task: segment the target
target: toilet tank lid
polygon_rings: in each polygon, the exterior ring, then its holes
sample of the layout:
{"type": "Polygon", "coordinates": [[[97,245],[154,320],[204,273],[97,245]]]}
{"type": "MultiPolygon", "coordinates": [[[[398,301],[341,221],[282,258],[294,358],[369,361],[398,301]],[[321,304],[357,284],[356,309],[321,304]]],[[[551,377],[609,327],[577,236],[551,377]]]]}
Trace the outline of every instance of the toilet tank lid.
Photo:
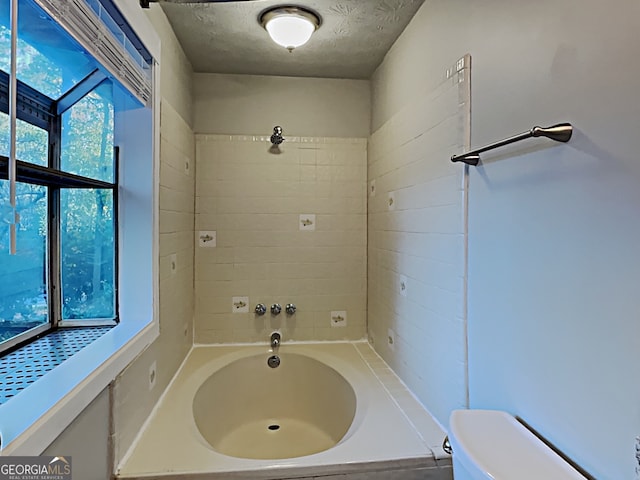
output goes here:
{"type": "Polygon", "coordinates": [[[505,412],[492,410],[454,410],[450,417],[450,425],[449,438],[453,451],[454,458],[473,474],[473,478],[501,480],[538,480],[542,479],[565,480],[586,480],[580,473],[509,414],[505,412]]]}

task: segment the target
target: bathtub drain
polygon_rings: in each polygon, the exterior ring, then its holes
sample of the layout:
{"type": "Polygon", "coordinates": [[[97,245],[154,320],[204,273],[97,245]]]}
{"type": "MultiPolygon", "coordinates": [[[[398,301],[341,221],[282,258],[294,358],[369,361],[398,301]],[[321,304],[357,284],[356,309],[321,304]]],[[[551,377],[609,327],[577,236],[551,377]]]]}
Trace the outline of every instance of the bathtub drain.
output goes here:
{"type": "Polygon", "coordinates": [[[276,430],[280,429],[280,425],[274,424],[268,426],[268,429],[272,431],[276,431],[276,430]]]}

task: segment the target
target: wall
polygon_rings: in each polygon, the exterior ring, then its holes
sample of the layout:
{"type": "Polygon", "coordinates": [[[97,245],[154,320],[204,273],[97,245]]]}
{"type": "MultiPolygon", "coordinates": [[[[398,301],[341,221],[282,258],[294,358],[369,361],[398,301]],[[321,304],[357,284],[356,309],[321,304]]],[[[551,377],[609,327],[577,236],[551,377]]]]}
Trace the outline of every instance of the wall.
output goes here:
{"type": "Polygon", "coordinates": [[[193,289],[194,267],[193,263],[194,247],[195,144],[191,124],[192,111],[190,107],[191,67],[176,39],[166,17],[159,6],[154,4],[147,12],[162,41],[161,75],[160,154],[160,216],[159,220],[160,236],[160,303],[159,307],[160,323],[160,336],[136,361],[132,362],[116,381],[114,394],[115,462],[121,460],[164,389],[177,370],[192,344],[194,309],[194,296],[193,289]],[[149,387],[150,368],[156,363],[155,386],[149,387]]]}
{"type": "Polygon", "coordinates": [[[564,146],[541,138],[483,155],[483,165],[469,170],[469,242],[468,323],[470,404],[472,408],[498,408],[520,416],[595,477],[601,479],[634,478],[634,438],[640,431],[640,385],[637,381],[637,366],[640,362],[638,309],[640,228],[636,206],[640,202],[637,123],[640,108],[636,102],[638,66],[627,59],[636,57],[635,33],[640,26],[640,5],[630,0],[604,4],[595,1],[485,2],[432,0],[425,3],[372,79],[372,124],[374,130],[415,99],[416,92],[436,83],[439,74],[453,59],[469,51],[472,57],[472,145],[479,146],[528,129],[533,125],[570,121],[577,127],[572,141],[564,146]]]}
{"type": "Polygon", "coordinates": [[[208,135],[197,135],[197,184],[196,231],[216,231],[217,245],[214,249],[204,247],[196,249],[196,343],[211,343],[267,341],[272,330],[280,329],[284,340],[321,340],[362,339],[366,334],[366,139],[290,137],[277,150],[272,148],[268,137],[208,135]],[[298,306],[295,315],[255,315],[254,310],[256,303],[285,305],[290,302],[298,306]]]}
{"type": "Polygon", "coordinates": [[[357,80],[215,74],[200,74],[194,74],[194,129],[196,133],[271,135],[274,125],[282,125],[285,135],[324,137],[366,137],[369,133],[370,105],[370,86],[368,81],[357,80]]]}
{"type": "Polygon", "coordinates": [[[197,135],[197,188],[196,231],[217,231],[217,248],[196,248],[196,343],[266,341],[272,329],[282,329],[284,339],[308,340],[359,339],[366,334],[366,139],[370,118],[369,81],[239,75],[194,74],[194,100],[195,132],[215,135],[197,135]],[[253,309],[259,301],[267,305],[293,303],[299,307],[295,317],[254,316],[253,309]],[[285,139],[279,152],[270,151],[269,137],[275,125],[282,125],[285,139]],[[331,311],[347,313],[346,328],[331,328],[331,311]],[[248,313],[233,313],[233,297],[249,297],[248,313]],[[300,231],[300,215],[315,214],[315,231],[300,231]]]}
{"type": "Polygon", "coordinates": [[[72,472],[72,477],[84,480],[110,480],[111,466],[111,455],[109,438],[110,428],[109,403],[109,388],[101,392],[61,434],[40,454],[47,456],[71,456],[72,472]]]}
{"type": "MultiPolygon", "coordinates": [[[[368,219],[368,328],[370,342],[440,422],[446,425],[450,410],[467,406],[466,323],[465,283],[466,279],[466,212],[465,169],[445,160],[452,151],[461,151],[468,142],[469,108],[468,68],[461,70],[448,78],[446,69],[441,69],[441,81],[438,87],[417,91],[411,103],[394,115],[372,134],[369,146],[368,169],[369,188],[368,219]]],[[[451,58],[451,70],[458,71],[453,67],[458,59],[451,58]]]]}

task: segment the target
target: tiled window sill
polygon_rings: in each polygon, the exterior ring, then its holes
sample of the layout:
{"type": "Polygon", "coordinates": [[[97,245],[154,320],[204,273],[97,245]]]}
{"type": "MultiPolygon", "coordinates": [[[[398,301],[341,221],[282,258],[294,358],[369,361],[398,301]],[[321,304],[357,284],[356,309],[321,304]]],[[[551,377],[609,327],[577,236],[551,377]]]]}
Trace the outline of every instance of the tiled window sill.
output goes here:
{"type": "Polygon", "coordinates": [[[69,358],[80,350],[99,338],[114,327],[89,327],[61,329],[44,336],[0,358],[0,405],[5,403],[37,380],[69,358]]]}
{"type": "MultiPolygon", "coordinates": [[[[158,322],[150,319],[136,321],[132,319],[111,328],[57,365],[41,375],[24,364],[24,372],[41,376],[19,390],[13,386],[13,396],[4,395],[0,408],[0,455],[40,455],[95,397],[115,379],[118,374],[158,336],[158,322]]],[[[5,390],[5,376],[18,377],[21,368],[16,361],[14,370],[6,370],[0,384],[0,389],[5,390]]],[[[62,358],[66,353],[59,353],[52,357],[62,358]]],[[[11,388],[6,392],[11,395],[11,388]]]]}

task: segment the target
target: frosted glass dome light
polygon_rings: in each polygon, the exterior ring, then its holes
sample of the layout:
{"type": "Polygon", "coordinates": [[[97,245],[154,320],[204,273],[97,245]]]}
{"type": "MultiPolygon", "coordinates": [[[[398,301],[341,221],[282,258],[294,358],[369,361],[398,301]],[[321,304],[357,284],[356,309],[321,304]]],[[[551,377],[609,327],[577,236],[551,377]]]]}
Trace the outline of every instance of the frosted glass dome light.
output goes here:
{"type": "Polygon", "coordinates": [[[307,43],[315,29],[314,25],[310,21],[305,18],[294,16],[280,16],[274,18],[267,22],[265,27],[273,41],[279,45],[289,49],[293,49],[307,43]]]}
{"type": "Polygon", "coordinates": [[[288,6],[286,7],[276,7],[262,13],[259,18],[260,23],[267,31],[274,42],[286,48],[290,51],[307,43],[313,33],[320,25],[320,17],[312,11],[300,7],[288,6]]]}

